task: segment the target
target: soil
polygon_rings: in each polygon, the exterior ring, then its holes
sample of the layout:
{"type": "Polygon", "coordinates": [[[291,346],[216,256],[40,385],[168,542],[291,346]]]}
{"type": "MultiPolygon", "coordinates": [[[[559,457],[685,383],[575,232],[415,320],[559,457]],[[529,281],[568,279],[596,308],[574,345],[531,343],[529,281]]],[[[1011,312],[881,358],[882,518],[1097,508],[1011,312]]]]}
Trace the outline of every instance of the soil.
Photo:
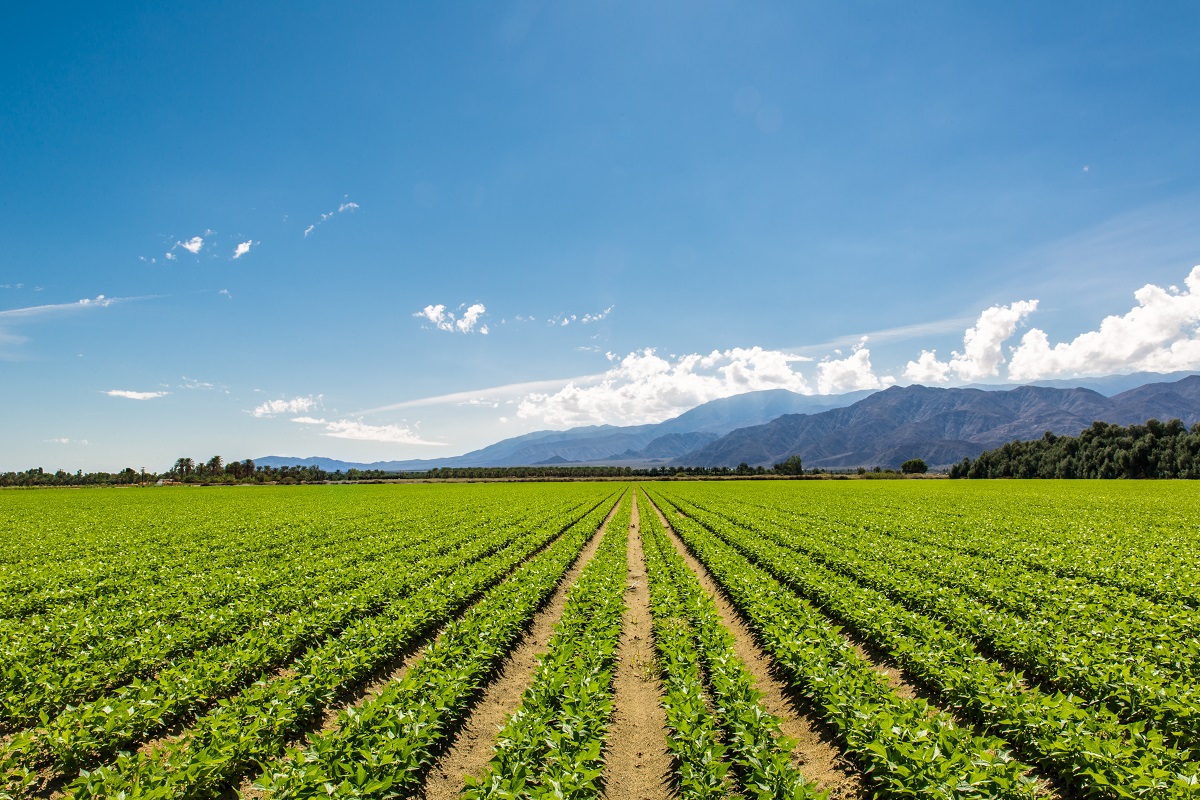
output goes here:
{"type": "Polygon", "coordinates": [[[666,746],[666,719],[661,700],[663,694],[654,657],[649,596],[639,522],[639,508],[635,504],[629,535],[626,607],[618,653],[619,660],[614,680],[614,717],[609,728],[604,770],[605,796],[614,800],[665,800],[671,796],[670,777],[673,765],[666,746]]]}
{"type": "Polygon", "coordinates": [[[492,754],[497,733],[520,703],[522,695],[531,682],[539,661],[565,608],[568,591],[595,554],[615,513],[615,508],[596,534],[586,545],[547,603],[535,616],[528,631],[520,643],[507,659],[496,677],[488,683],[455,737],[428,773],[423,787],[417,796],[430,800],[446,800],[457,797],[465,786],[465,776],[483,777],[492,754]]]}
{"type": "Polygon", "coordinates": [[[759,701],[765,710],[780,719],[782,734],[793,742],[792,761],[805,777],[823,789],[829,789],[831,799],[859,800],[870,796],[857,770],[844,758],[827,725],[805,712],[805,702],[777,672],[770,657],[756,641],[746,621],[730,602],[704,565],[687,550],[659,509],[655,507],[655,511],[666,528],[674,546],[690,568],[698,577],[703,588],[714,600],[723,623],[733,636],[735,651],[755,680],[756,688],[763,694],[759,701]]]}

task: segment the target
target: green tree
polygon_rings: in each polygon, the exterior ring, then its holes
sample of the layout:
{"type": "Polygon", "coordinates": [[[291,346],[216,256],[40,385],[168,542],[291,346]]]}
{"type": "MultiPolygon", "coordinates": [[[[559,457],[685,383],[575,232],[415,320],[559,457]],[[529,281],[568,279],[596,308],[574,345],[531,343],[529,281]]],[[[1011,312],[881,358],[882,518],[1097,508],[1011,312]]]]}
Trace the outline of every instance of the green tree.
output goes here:
{"type": "Polygon", "coordinates": [[[928,466],[921,458],[915,458],[905,461],[901,466],[901,471],[905,474],[925,474],[928,470],[928,466]]]}
{"type": "Polygon", "coordinates": [[[798,454],[794,454],[783,461],[774,465],[774,471],[779,474],[798,475],[803,474],[802,457],[798,454]]]}

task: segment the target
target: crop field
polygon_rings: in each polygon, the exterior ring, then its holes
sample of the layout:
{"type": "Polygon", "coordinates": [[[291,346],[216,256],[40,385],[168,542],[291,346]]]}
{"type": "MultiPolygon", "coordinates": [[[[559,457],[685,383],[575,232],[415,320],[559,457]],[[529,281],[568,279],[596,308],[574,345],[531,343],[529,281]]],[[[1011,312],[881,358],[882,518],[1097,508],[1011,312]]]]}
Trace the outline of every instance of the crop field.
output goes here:
{"type": "Polygon", "coordinates": [[[851,481],[454,484],[0,491],[0,798],[669,798],[1200,798],[1200,485],[1182,482],[851,481]]]}

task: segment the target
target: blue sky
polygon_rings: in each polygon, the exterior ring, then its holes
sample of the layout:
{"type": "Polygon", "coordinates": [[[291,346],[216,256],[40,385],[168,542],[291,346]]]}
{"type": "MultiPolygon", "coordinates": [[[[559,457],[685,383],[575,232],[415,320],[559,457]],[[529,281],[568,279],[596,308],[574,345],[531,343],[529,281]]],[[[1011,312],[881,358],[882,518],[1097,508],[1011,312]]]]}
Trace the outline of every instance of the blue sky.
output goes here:
{"type": "Polygon", "coordinates": [[[915,382],[944,386],[1200,367],[1200,147],[1200,8],[1191,3],[855,4],[618,3],[243,4],[208,2],[10,10],[0,37],[0,412],[0,468],[165,469],[178,457],[332,456],[358,461],[452,455],[531,429],[663,419],[713,397],[777,386],[818,393],[915,382]]]}

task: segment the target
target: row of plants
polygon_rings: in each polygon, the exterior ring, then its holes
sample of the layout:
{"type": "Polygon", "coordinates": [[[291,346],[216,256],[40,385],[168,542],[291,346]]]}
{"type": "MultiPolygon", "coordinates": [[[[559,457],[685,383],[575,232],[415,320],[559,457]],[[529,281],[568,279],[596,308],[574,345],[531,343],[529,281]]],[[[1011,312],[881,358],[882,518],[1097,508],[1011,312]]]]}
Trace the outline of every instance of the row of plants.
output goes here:
{"type": "Polygon", "coordinates": [[[246,580],[235,597],[216,601],[209,595],[166,609],[175,617],[168,622],[119,624],[138,617],[143,607],[134,603],[111,615],[94,608],[81,613],[89,628],[111,631],[99,644],[91,645],[92,630],[63,638],[71,644],[48,653],[30,645],[0,668],[0,718],[13,725],[35,724],[42,715],[56,716],[68,705],[77,706],[118,691],[133,681],[160,683],[165,676],[192,675],[186,663],[198,659],[201,665],[231,659],[242,661],[268,643],[272,651],[291,652],[286,640],[307,642],[355,615],[370,613],[395,592],[395,578],[378,573],[378,563],[404,560],[423,565],[439,554],[470,541],[463,531],[448,526],[432,533],[414,531],[405,536],[367,536],[359,549],[344,546],[334,553],[298,555],[295,561],[248,563],[243,567],[247,576],[270,574],[278,579],[246,580]],[[339,609],[318,615],[333,603],[339,609]]]}
{"type": "Polygon", "coordinates": [[[1107,709],[1090,707],[1071,695],[1045,692],[981,654],[959,635],[934,619],[904,608],[880,592],[864,587],[765,537],[683,502],[680,510],[689,516],[685,527],[703,529],[770,573],[793,591],[817,605],[873,645],[891,654],[908,672],[971,720],[1010,743],[1083,797],[1193,797],[1200,777],[1200,765],[1190,762],[1188,753],[1171,747],[1160,732],[1143,722],[1126,722],[1107,709]]]}
{"type": "Polygon", "coordinates": [[[1034,798],[1040,794],[1038,783],[1029,775],[1029,767],[1013,758],[1004,742],[995,736],[979,735],[921,699],[903,699],[827,618],[732,546],[700,524],[682,515],[670,499],[655,491],[651,499],[668,513],[671,525],[692,553],[704,564],[753,628],[760,642],[797,689],[811,699],[814,710],[833,728],[850,758],[854,759],[878,796],[892,798],[1034,798]]]}
{"type": "Polygon", "coordinates": [[[787,528],[756,514],[740,514],[727,507],[719,515],[824,567],[878,591],[910,611],[944,621],[951,631],[974,641],[980,649],[1048,689],[1077,694],[1087,705],[1107,708],[1126,722],[1143,722],[1160,732],[1173,747],[1184,749],[1189,760],[1195,760],[1200,742],[1200,686],[1173,667],[1195,665],[1188,657],[1200,644],[1169,620],[1161,621],[1155,629],[1144,633],[1141,647],[1131,647],[1123,621],[1110,615],[1086,614],[1087,596],[1083,591],[1061,614],[1048,607],[1042,615],[1029,618],[990,606],[974,596],[982,590],[967,587],[991,586],[991,594],[1004,595],[1003,583],[969,571],[950,572],[950,564],[922,552],[907,552],[901,547],[888,548],[887,542],[863,536],[848,542],[843,537],[787,528]],[[942,580],[927,580],[920,572],[937,572],[942,580]],[[1147,659],[1140,651],[1148,650],[1160,657],[1147,659]]]}
{"type": "MultiPolygon", "coordinates": [[[[193,693],[194,675],[183,674],[171,684],[156,683],[126,697],[122,706],[90,704],[86,718],[59,722],[23,746],[15,737],[4,757],[10,784],[30,781],[30,757],[48,755],[62,772],[111,756],[116,749],[144,739],[173,721],[188,721],[192,710],[205,710],[181,737],[134,754],[120,751],[108,766],[81,772],[81,785],[103,787],[109,782],[137,784],[142,775],[165,772],[184,784],[204,787],[231,771],[242,770],[260,749],[278,748],[313,719],[330,703],[408,649],[522,562],[560,536],[562,531],[598,512],[602,498],[581,509],[558,512],[521,537],[504,530],[484,536],[427,564],[380,571],[382,581],[394,583],[393,590],[380,598],[368,588],[359,599],[381,605],[370,614],[336,596],[331,602],[339,623],[320,634],[291,639],[291,644],[309,648],[292,661],[264,638],[262,651],[275,656],[267,666],[257,662],[229,671],[227,662],[208,662],[203,674],[210,682],[201,701],[193,693]],[[223,672],[240,677],[233,687],[221,677],[223,672]]],[[[247,658],[241,651],[227,654],[234,659],[247,658]]]]}
{"type": "Polygon", "coordinates": [[[695,575],[675,549],[649,500],[645,502],[640,524],[649,587],[656,648],[666,691],[664,702],[671,734],[667,741],[675,763],[680,796],[692,800],[726,797],[731,789],[758,800],[795,800],[822,796],[790,762],[790,742],[780,734],[779,720],[761,706],[753,677],[735,651],[733,638],[724,624],[716,606],[695,575]]]}
{"type": "Polygon", "coordinates": [[[731,492],[710,484],[683,486],[689,499],[733,497],[766,509],[784,509],[812,520],[815,529],[836,525],[908,539],[945,551],[967,553],[1024,572],[1102,585],[1153,600],[1169,607],[1200,608],[1200,537],[1196,537],[1194,521],[1200,510],[1200,487],[1180,482],[993,482],[980,483],[930,482],[914,486],[854,484],[809,486],[803,499],[783,485],[753,484],[731,492]]]}
{"type": "Polygon", "coordinates": [[[547,600],[611,508],[611,503],[575,526],[535,558],[526,563],[445,628],[398,680],[390,682],[378,696],[344,710],[329,731],[310,737],[304,746],[290,749],[283,757],[270,761],[254,784],[270,798],[390,798],[411,796],[438,753],[464,719],[475,696],[520,639],[530,620],[547,600]]]}
{"type": "Polygon", "coordinates": [[[597,552],[568,593],[563,613],[518,707],[500,731],[487,773],[480,778],[467,777],[467,787],[462,796],[470,800],[517,800],[559,795],[579,799],[601,797],[603,790],[603,748],[612,713],[612,687],[625,607],[624,596],[627,584],[627,554],[632,501],[631,493],[610,521],[597,552]]]}

